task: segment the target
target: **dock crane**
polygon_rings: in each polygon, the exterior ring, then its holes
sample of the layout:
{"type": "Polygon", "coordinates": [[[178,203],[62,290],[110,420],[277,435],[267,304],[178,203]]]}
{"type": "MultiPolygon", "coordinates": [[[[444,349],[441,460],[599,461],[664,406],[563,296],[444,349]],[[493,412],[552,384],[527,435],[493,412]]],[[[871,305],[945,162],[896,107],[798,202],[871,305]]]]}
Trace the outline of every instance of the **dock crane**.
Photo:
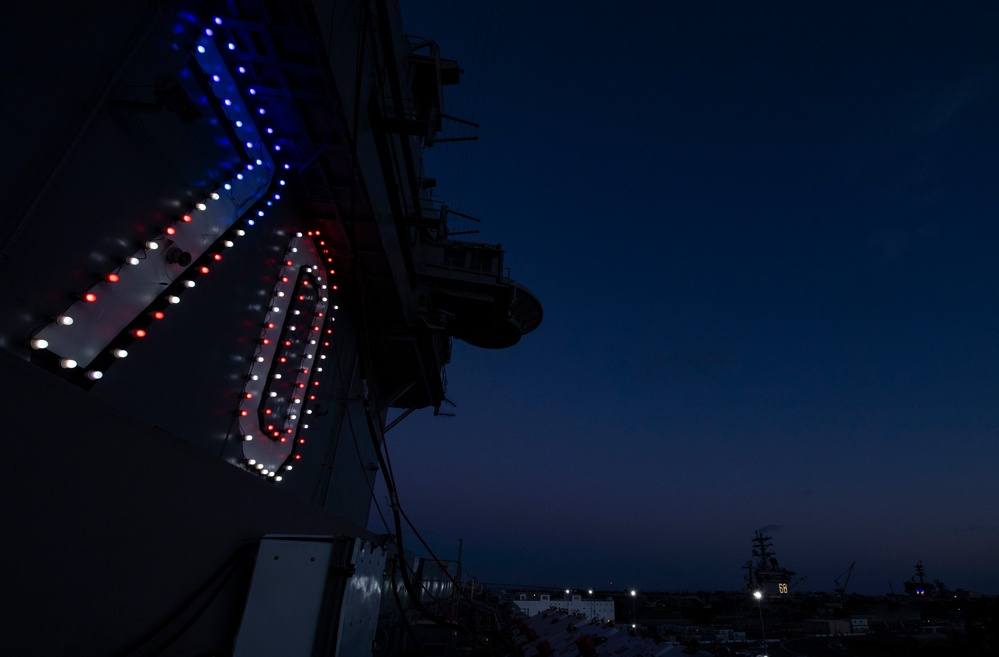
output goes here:
{"type": "Polygon", "coordinates": [[[845,592],[853,573],[856,562],[854,561],[845,571],[835,578],[836,587],[834,590],[835,594],[842,596],[845,592]]]}

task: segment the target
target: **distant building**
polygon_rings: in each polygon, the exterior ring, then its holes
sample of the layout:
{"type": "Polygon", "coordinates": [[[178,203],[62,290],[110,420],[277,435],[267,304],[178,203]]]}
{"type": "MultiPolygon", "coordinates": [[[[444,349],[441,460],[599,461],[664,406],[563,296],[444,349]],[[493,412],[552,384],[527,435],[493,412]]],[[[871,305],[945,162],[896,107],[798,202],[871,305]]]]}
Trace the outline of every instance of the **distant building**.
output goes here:
{"type": "Polygon", "coordinates": [[[574,595],[569,599],[558,599],[552,600],[550,594],[541,594],[534,597],[530,594],[522,593],[512,602],[519,610],[529,616],[533,616],[541,612],[551,610],[559,610],[571,615],[582,614],[587,620],[594,619],[610,621],[615,621],[614,603],[611,598],[601,599],[585,598],[579,595],[574,595]]]}

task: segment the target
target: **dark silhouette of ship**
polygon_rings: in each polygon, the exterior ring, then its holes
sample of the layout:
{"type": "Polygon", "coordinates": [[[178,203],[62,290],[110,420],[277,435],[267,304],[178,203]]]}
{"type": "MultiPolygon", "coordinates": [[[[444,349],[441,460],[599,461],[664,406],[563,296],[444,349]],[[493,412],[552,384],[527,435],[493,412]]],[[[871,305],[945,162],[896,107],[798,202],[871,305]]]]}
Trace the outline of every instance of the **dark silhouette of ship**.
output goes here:
{"type": "Polygon", "coordinates": [[[744,577],[747,589],[754,592],[758,591],[768,597],[776,597],[788,595],[790,591],[801,579],[795,580],[795,572],[780,565],[773,549],[772,537],[764,535],[761,531],[756,531],[752,540],[753,547],[752,552],[754,559],[747,561],[743,568],[746,572],[744,577]]]}

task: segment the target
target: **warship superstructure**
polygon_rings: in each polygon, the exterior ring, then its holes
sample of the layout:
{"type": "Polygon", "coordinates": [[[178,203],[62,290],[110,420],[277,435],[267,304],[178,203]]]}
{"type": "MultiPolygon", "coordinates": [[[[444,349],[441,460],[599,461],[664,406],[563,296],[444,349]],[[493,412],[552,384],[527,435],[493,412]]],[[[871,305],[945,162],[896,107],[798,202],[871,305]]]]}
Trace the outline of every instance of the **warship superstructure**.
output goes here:
{"type": "Polygon", "coordinates": [[[108,0],[55,10],[46,3],[17,3],[4,23],[3,211],[0,215],[0,370],[10,456],[4,486],[5,654],[239,655],[396,654],[416,640],[415,617],[432,619],[449,638],[456,631],[454,572],[402,545],[401,515],[383,448],[386,431],[415,410],[436,413],[447,400],[445,369],[455,337],[482,348],[508,348],[542,322],[538,298],[509,276],[501,246],[461,239],[423,166],[422,152],[446,136],[445,88],[460,82],[461,69],[430,39],[405,35],[396,1],[108,0]],[[365,530],[376,476],[384,477],[391,493],[390,531],[384,535],[365,530]]]}

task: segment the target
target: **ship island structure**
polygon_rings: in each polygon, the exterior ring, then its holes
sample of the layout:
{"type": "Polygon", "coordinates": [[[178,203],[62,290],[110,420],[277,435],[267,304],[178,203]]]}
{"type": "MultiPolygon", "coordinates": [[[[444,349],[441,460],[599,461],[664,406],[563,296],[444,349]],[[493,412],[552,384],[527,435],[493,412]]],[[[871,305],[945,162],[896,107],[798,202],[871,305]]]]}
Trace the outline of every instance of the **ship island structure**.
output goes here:
{"type": "Polygon", "coordinates": [[[543,320],[540,300],[508,275],[502,245],[475,242],[452,228],[453,213],[434,194],[436,180],[423,167],[423,151],[448,138],[445,89],[460,82],[461,70],[431,39],[406,34],[394,0],[105,1],[52,10],[46,3],[17,3],[4,24],[3,212],[0,216],[0,363],[8,445],[4,484],[4,627],[1,652],[8,655],[391,655],[456,634],[454,570],[402,544],[402,522],[383,448],[385,433],[415,410],[437,413],[447,401],[445,369],[455,337],[480,348],[510,348],[543,320]],[[378,475],[390,489],[392,532],[380,536],[365,528],[378,475]],[[434,620],[431,628],[414,627],[416,617],[434,620]]]}

